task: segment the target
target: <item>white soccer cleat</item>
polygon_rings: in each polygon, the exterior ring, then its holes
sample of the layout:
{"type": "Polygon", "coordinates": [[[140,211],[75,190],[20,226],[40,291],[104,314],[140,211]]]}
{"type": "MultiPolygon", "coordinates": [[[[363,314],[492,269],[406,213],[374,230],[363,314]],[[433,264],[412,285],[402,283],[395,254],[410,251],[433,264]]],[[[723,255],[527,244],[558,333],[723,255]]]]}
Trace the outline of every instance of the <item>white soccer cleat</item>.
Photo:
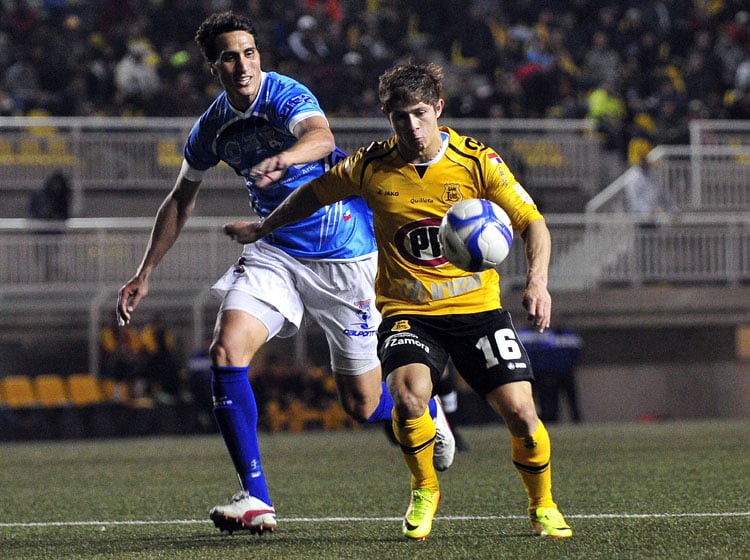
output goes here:
{"type": "Polygon", "coordinates": [[[237,530],[248,529],[251,533],[261,535],[265,532],[274,532],[277,526],[276,513],[274,507],[267,504],[261,500],[249,495],[245,490],[235,493],[229,504],[216,506],[210,510],[209,515],[215,526],[222,531],[227,530],[230,534],[237,530]]]}
{"type": "Polygon", "coordinates": [[[434,399],[436,403],[437,414],[434,420],[437,432],[435,442],[433,460],[434,467],[438,471],[445,471],[451,466],[454,460],[456,444],[454,435],[443,410],[441,402],[439,397],[435,396],[434,399]]]}

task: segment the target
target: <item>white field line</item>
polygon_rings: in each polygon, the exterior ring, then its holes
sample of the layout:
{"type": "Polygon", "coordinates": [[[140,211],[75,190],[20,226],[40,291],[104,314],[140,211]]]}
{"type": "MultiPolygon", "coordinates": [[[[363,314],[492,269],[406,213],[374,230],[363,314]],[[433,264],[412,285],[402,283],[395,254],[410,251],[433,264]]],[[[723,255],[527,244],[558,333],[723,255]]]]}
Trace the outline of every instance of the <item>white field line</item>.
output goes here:
{"type": "MultiPolygon", "coordinates": [[[[185,525],[196,524],[210,524],[211,520],[203,519],[185,519],[183,520],[136,520],[114,521],[27,522],[5,523],[0,522],[0,528],[99,526],[167,525],[181,524],[185,525]]],[[[743,512],[689,513],[665,513],[621,514],[617,513],[603,514],[566,514],[567,519],[624,519],[669,518],[745,517],[750,517],[750,511],[743,512]]],[[[387,521],[401,521],[401,517],[293,517],[279,519],[283,523],[358,522],[387,521]]],[[[506,516],[435,516],[436,520],[458,521],[509,520],[526,520],[526,516],[508,515],[506,516]]]]}

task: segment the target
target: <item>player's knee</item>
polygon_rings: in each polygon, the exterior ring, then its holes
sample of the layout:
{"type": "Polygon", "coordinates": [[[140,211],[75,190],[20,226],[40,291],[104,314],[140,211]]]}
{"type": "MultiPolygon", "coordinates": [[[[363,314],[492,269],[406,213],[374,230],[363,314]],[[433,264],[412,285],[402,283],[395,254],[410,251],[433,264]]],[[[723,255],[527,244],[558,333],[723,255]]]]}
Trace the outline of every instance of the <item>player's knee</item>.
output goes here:
{"type": "Polygon", "coordinates": [[[398,375],[389,377],[388,381],[389,389],[392,395],[395,409],[399,418],[403,419],[414,418],[418,418],[424,414],[430,400],[432,386],[429,376],[425,377],[420,375],[398,375]]]}
{"type": "Polygon", "coordinates": [[[538,422],[537,412],[533,403],[526,403],[507,409],[503,415],[503,417],[511,433],[518,437],[526,436],[532,434],[536,429],[538,422]]]}
{"type": "Polygon", "coordinates": [[[227,355],[226,350],[223,344],[216,340],[211,343],[209,350],[209,355],[211,359],[213,365],[222,366],[227,365],[227,355]]]}
{"type": "Polygon", "coordinates": [[[377,403],[373,406],[373,405],[362,400],[353,401],[351,400],[341,400],[342,407],[347,414],[358,423],[363,423],[367,422],[372,414],[375,410],[377,403]]]}
{"type": "Polygon", "coordinates": [[[419,395],[409,391],[401,391],[394,397],[394,405],[398,415],[401,419],[412,418],[417,418],[423,415],[427,407],[429,399],[426,399],[419,395]]]}
{"type": "Polygon", "coordinates": [[[364,392],[352,389],[349,385],[338,384],[339,400],[343,409],[351,418],[360,423],[367,422],[376,411],[380,403],[380,394],[373,393],[364,392]]]}
{"type": "Polygon", "coordinates": [[[334,367],[334,372],[339,400],[344,411],[353,419],[360,423],[367,422],[380,406],[382,395],[381,373],[379,363],[373,367],[372,360],[357,360],[349,359],[345,367],[339,362],[334,367]]]}
{"type": "Polygon", "coordinates": [[[532,434],[536,428],[538,421],[537,411],[533,400],[529,399],[514,400],[506,398],[500,398],[503,396],[496,393],[491,393],[488,397],[488,401],[492,408],[500,414],[509,430],[514,436],[521,437],[532,434]]]}
{"type": "Polygon", "coordinates": [[[243,367],[248,365],[251,358],[244,353],[233,350],[219,340],[215,340],[210,346],[209,353],[213,366],[224,366],[243,367]]]}

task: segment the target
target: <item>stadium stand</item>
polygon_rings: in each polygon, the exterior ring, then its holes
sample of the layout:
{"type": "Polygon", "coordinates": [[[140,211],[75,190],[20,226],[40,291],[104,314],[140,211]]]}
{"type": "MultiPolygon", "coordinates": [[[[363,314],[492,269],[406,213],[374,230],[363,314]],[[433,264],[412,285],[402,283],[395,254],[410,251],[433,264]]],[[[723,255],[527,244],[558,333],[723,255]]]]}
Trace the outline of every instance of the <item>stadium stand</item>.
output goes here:
{"type": "Polygon", "coordinates": [[[65,381],[62,376],[53,374],[37,375],[32,381],[34,393],[40,404],[49,407],[70,407],[71,403],[68,397],[65,385],[65,381]]]}
{"type": "Polygon", "coordinates": [[[8,375],[0,378],[0,403],[7,408],[3,418],[7,424],[6,430],[8,434],[8,439],[43,439],[51,437],[51,428],[50,419],[42,413],[44,409],[36,397],[31,379],[24,375],[8,375]]]}
{"type": "Polygon", "coordinates": [[[104,394],[100,386],[98,377],[93,374],[87,373],[71,374],[66,378],[66,382],[71,403],[75,406],[83,406],[97,405],[105,402],[104,394]]]}
{"type": "Polygon", "coordinates": [[[74,439],[86,436],[86,431],[82,416],[77,408],[73,406],[68,396],[65,379],[61,375],[51,374],[36,375],[32,380],[35,396],[43,409],[40,413],[48,418],[50,429],[49,437],[56,439],[74,439]]]}
{"type": "Polygon", "coordinates": [[[12,409],[18,410],[19,409],[37,407],[39,403],[34,393],[34,389],[30,378],[22,375],[9,375],[4,377],[0,378],[0,396],[5,404],[12,409]]]}
{"type": "MultiPolygon", "coordinates": [[[[750,208],[750,13],[740,0],[628,2],[563,1],[552,2],[345,0],[280,2],[115,0],[71,2],[0,2],[0,185],[3,189],[0,240],[0,378],[6,378],[34,353],[32,363],[59,363],[62,376],[85,370],[98,373],[97,337],[108,316],[117,287],[135,268],[158,204],[173,179],[187,129],[218,92],[193,42],[193,31],[210,9],[245,10],[257,23],[265,67],[295,76],[312,88],[330,117],[338,142],[348,151],[388,132],[373,90],[380,72],[398,60],[435,60],[447,68],[445,120],[495,146],[530,186],[547,217],[556,243],[550,275],[556,308],[576,313],[577,326],[589,336],[619,328],[664,328],[667,324],[710,324],[719,338],[748,321],[750,258],[747,212],[750,208]],[[646,151],[680,212],[653,228],[640,228],[625,213],[622,175],[646,151]],[[66,222],[66,235],[39,235],[44,229],[26,219],[29,194],[60,168],[73,179],[73,219],[66,222]],[[155,79],[151,91],[128,93],[118,79],[137,54],[155,79]],[[35,350],[19,358],[19,339],[35,350]],[[55,361],[62,351],[70,355],[65,365],[55,361]],[[58,264],[51,275],[48,266],[51,253],[58,264]],[[310,32],[318,37],[316,48],[310,49],[310,32]],[[669,287],[666,299],[657,291],[669,287]]],[[[237,252],[216,231],[217,219],[244,207],[244,194],[227,168],[209,176],[195,218],[158,272],[149,305],[167,313],[187,347],[197,347],[211,328],[212,307],[204,288],[237,252]],[[197,251],[212,256],[197,269],[184,266],[197,251]]],[[[98,402],[69,406],[84,419],[85,435],[164,432],[182,429],[173,417],[159,419],[152,402],[138,402],[99,384],[98,402]]],[[[11,408],[0,385],[0,422],[26,437],[67,437],[17,420],[43,403],[11,408]]],[[[503,266],[503,299],[515,314],[513,292],[523,281],[523,256],[518,245],[503,266]]],[[[336,408],[324,413],[306,408],[307,424],[339,427],[347,423],[336,408]]],[[[276,402],[269,409],[269,429],[290,429],[287,403],[276,402]]],[[[285,354],[299,356],[316,351],[304,338],[285,354]]],[[[707,360],[734,350],[718,344],[707,360]]]]}
{"type": "Polygon", "coordinates": [[[118,427],[122,424],[119,404],[107,400],[101,387],[99,377],[92,373],[76,373],[66,376],[65,381],[68,396],[71,403],[80,413],[85,427],[85,433],[92,437],[102,437],[118,435],[118,427]]]}
{"type": "MultiPolygon", "coordinates": [[[[750,39],[750,16],[745,3],[735,0],[708,2],[526,2],[517,4],[496,0],[401,2],[394,0],[342,0],[334,2],[154,2],[143,0],[64,2],[26,1],[0,5],[0,33],[7,47],[0,58],[0,115],[106,116],[197,116],[217,92],[192,40],[197,25],[211,11],[222,8],[243,11],[256,21],[266,66],[294,76],[313,89],[330,117],[369,117],[380,113],[373,90],[380,72],[396,60],[436,60],[448,69],[445,117],[458,118],[582,118],[589,114],[588,95],[609,82],[623,109],[622,116],[599,131],[624,155],[629,137],[646,134],[653,143],[684,143],[688,118],[750,118],[748,43],[750,39]],[[136,52],[155,81],[154,88],[136,95],[117,80],[136,52]],[[654,126],[640,126],[645,115],[654,126]],[[333,12],[320,6],[335,4],[333,12]]],[[[56,158],[69,156],[62,145],[52,143],[44,153],[56,158]]]]}

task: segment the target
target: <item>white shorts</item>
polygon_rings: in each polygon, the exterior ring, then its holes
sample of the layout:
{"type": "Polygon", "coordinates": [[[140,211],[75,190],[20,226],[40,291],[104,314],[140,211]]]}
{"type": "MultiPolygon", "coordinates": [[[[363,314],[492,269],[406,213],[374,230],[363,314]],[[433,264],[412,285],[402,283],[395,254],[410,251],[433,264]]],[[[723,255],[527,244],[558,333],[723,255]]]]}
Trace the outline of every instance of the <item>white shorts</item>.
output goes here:
{"type": "Polygon", "coordinates": [[[375,306],[374,280],[377,268],[377,254],[373,253],[354,261],[299,260],[264,242],[245,245],[242,257],[212,286],[211,293],[222,299],[221,309],[235,309],[244,311],[259,319],[269,330],[269,340],[275,336],[286,337],[294,335],[298,330],[305,312],[323,329],[329,346],[332,370],[339,374],[360,375],[379,365],[377,354],[377,330],[381,317],[375,306]]]}

